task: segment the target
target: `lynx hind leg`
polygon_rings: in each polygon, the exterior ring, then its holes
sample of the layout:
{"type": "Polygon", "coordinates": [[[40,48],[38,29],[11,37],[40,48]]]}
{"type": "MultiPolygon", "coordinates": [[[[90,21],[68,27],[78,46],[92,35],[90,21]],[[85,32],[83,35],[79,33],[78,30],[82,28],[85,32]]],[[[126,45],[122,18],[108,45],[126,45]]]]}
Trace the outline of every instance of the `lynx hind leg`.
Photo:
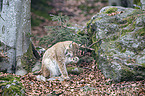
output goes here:
{"type": "Polygon", "coordinates": [[[42,65],[42,75],[47,78],[49,78],[50,74],[50,70],[47,70],[49,69],[45,66],[47,65],[42,65]]]}
{"type": "Polygon", "coordinates": [[[50,77],[55,77],[60,75],[60,71],[59,70],[58,65],[55,59],[49,58],[48,58],[44,60],[45,66],[47,71],[48,69],[50,72],[50,77]]]}

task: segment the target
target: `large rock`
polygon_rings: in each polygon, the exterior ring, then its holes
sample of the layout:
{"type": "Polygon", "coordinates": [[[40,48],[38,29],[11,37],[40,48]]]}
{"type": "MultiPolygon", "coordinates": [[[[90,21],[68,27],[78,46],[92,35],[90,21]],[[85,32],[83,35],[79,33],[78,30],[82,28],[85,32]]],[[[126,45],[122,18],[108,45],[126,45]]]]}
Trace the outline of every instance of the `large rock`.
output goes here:
{"type": "Polygon", "coordinates": [[[89,36],[93,43],[95,43],[93,47],[94,47],[97,55],[98,65],[105,77],[110,78],[115,81],[134,80],[138,80],[145,79],[145,13],[141,10],[134,9],[130,8],[126,8],[117,6],[115,7],[111,6],[107,6],[107,7],[102,8],[99,13],[92,17],[92,18],[87,24],[87,30],[89,36]],[[95,42],[98,41],[100,42],[95,42]]]}

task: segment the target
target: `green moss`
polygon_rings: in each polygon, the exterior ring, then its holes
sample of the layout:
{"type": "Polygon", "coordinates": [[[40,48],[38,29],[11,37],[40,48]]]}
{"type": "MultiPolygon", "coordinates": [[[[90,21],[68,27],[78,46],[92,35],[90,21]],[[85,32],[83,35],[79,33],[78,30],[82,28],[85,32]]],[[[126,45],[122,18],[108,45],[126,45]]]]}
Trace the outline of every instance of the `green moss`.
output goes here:
{"type": "Polygon", "coordinates": [[[107,9],[106,9],[104,13],[105,13],[109,14],[117,11],[117,8],[112,7],[107,9]]]}
{"type": "Polygon", "coordinates": [[[112,38],[110,38],[114,41],[119,38],[119,34],[117,35],[112,36],[112,38]]]}
{"type": "Polygon", "coordinates": [[[7,76],[3,78],[1,77],[0,76],[0,80],[13,81],[14,79],[19,80],[21,78],[17,77],[13,77],[13,75],[7,75],[7,76]]]}
{"type": "MultiPolygon", "coordinates": [[[[93,34],[91,33],[93,33],[92,29],[92,25],[91,25],[93,20],[89,20],[91,21],[88,21],[87,26],[86,30],[87,28],[87,33],[89,36],[90,41],[93,34]]],[[[85,30],[84,31],[85,33],[85,30]]]]}
{"type": "Polygon", "coordinates": [[[126,61],[128,64],[131,63],[133,64],[136,59],[130,59],[132,58],[126,60],[128,61],[126,61]]]}
{"type": "Polygon", "coordinates": [[[126,27],[130,24],[133,24],[131,23],[135,20],[136,16],[130,16],[128,17],[123,19],[122,21],[127,22],[124,24],[120,24],[120,26],[121,28],[126,27]]]}
{"type": "MultiPolygon", "coordinates": [[[[140,0],[133,0],[133,4],[137,4],[135,5],[141,6],[141,4],[140,0]]],[[[138,7],[133,7],[136,9],[141,9],[138,7]]]]}
{"type": "Polygon", "coordinates": [[[88,27],[89,25],[90,27],[90,23],[91,24],[93,20],[91,19],[86,23],[88,27]]]}
{"type": "Polygon", "coordinates": [[[36,60],[34,57],[32,49],[32,44],[30,42],[29,47],[26,53],[25,52],[21,59],[21,62],[24,67],[22,67],[26,70],[28,71],[26,72],[31,72],[32,70],[33,65],[35,64],[36,60]]]}
{"type": "Polygon", "coordinates": [[[143,29],[139,29],[135,34],[135,36],[145,36],[145,28],[141,28],[143,29]]]}
{"type": "Polygon", "coordinates": [[[2,46],[2,42],[0,40],[0,46],[2,46]]]}
{"type": "Polygon", "coordinates": [[[126,52],[126,47],[123,47],[121,43],[117,42],[115,42],[115,45],[118,50],[122,53],[126,52]]]}
{"type": "Polygon", "coordinates": [[[145,68],[145,63],[142,63],[141,66],[145,68]]]}
{"type": "Polygon", "coordinates": [[[82,35],[86,34],[85,33],[84,30],[79,30],[78,29],[77,34],[82,35]]]}
{"type": "Polygon", "coordinates": [[[97,40],[98,40],[95,35],[92,35],[92,39],[91,39],[94,44],[97,40]]]}
{"type": "Polygon", "coordinates": [[[20,84],[20,77],[19,77],[9,74],[2,75],[2,74],[1,72],[0,80],[4,82],[0,82],[0,88],[3,87],[3,88],[2,92],[3,96],[15,96],[16,94],[20,96],[24,96],[25,90],[24,91],[24,86],[23,86],[21,82],[20,84]]]}
{"type": "Polygon", "coordinates": [[[97,21],[101,20],[103,18],[101,17],[95,19],[92,21],[92,25],[93,24],[97,21]]]}
{"type": "Polygon", "coordinates": [[[135,20],[135,16],[128,16],[130,17],[126,17],[128,18],[126,19],[128,23],[129,24],[130,24],[134,21],[132,20],[135,20]]]}
{"type": "Polygon", "coordinates": [[[44,20],[37,18],[34,19],[33,17],[31,20],[31,23],[32,27],[37,26],[41,25],[40,24],[44,22],[44,20]]]}
{"type": "MultiPolygon", "coordinates": [[[[94,21],[100,20],[104,17],[100,17],[96,18],[94,16],[94,18],[89,20],[86,24],[87,24],[87,27],[91,25],[89,24],[94,24],[96,22],[94,21]]],[[[98,13],[97,15],[99,15],[98,13]]]]}
{"type": "Polygon", "coordinates": [[[83,73],[83,68],[74,67],[67,67],[67,70],[69,74],[73,74],[78,75],[81,73],[83,73]],[[76,69],[78,69],[78,71],[74,69],[78,68],[76,69]]]}
{"type": "Polygon", "coordinates": [[[126,27],[131,24],[131,25],[137,20],[135,19],[139,17],[137,16],[141,16],[142,12],[141,10],[132,10],[134,11],[125,18],[123,18],[121,24],[120,23],[116,23],[120,25],[120,28],[122,28],[126,27]]]}
{"type": "Polygon", "coordinates": [[[140,0],[133,0],[133,3],[139,6],[141,6],[141,4],[140,0]]]}
{"type": "Polygon", "coordinates": [[[122,28],[121,36],[127,35],[126,34],[127,32],[131,32],[135,29],[136,25],[136,21],[134,21],[136,17],[132,16],[129,18],[130,17],[123,19],[127,21],[127,23],[119,26],[122,28]],[[126,27],[126,28],[125,29],[125,27],[126,27]]]}
{"type": "Polygon", "coordinates": [[[121,80],[132,80],[133,79],[134,75],[135,74],[133,70],[129,70],[131,69],[125,66],[124,67],[121,73],[122,73],[122,77],[121,80]]]}
{"type": "Polygon", "coordinates": [[[3,92],[4,96],[9,96],[7,95],[11,96],[15,96],[17,95],[21,96],[25,96],[24,93],[20,92],[22,91],[21,88],[22,90],[22,86],[17,83],[17,86],[13,85],[9,85],[11,86],[8,88],[4,88],[3,92]]]}

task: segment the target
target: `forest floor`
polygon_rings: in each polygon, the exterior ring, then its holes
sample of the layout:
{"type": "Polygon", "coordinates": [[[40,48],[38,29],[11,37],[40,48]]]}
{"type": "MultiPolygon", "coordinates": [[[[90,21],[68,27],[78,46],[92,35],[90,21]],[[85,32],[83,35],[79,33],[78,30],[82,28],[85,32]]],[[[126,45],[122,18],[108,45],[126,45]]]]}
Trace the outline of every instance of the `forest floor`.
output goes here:
{"type": "Polygon", "coordinates": [[[46,81],[48,82],[39,81],[37,80],[35,75],[32,75],[32,73],[30,73],[22,77],[21,76],[21,81],[25,87],[26,95],[29,96],[54,96],[52,95],[59,96],[145,96],[145,83],[144,85],[145,80],[139,81],[126,81],[118,83],[114,82],[113,83],[110,79],[106,79],[101,73],[100,70],[91,68],[93,70],[88,69],[84,69],[83,73],[79,74],[80,75],[69,74],[70,80],[58,81],[59,80],[53,81],[46,81]]]}
{"type": "MultiPolygon", "coordinates": [[[[145,96],[145,83],[144,85],[145,80],[139,81],[125,81],[117,83],[105,78],[98,69],[92,61],[92,64],[90,64],[86,65],[82,73],[78,74],[79,75],[71,74],[69,73],[70,80],[58,81],[60,80],[50,81],[41,81],[37,80],[36,75],[33,75],[33,73],[29,73],[23,76],[12,75],[21,79],[20,80],[20,81],[24,87],[25,91],[25,96],[145,96]]],[[[0,77],[3,78],[9,75],[10,74],[1,74],[0,77]]],[[[69,66],[75,66],[70,64],[69,66]]],[[[0,90],[0,94],[2,91],[3,90],[0,90]]]]}

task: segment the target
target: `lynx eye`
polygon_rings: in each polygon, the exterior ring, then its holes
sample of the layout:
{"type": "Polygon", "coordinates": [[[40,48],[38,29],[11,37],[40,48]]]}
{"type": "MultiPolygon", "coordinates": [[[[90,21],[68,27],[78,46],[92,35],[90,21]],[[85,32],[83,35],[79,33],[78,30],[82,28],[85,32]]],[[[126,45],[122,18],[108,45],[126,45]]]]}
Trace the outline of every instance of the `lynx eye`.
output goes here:
{"type": "Polygon", "coordinates": [[[65,51],[65,55],[68,55],[69,54],[69,50],[67,48],[65,51]]]}
{"type": "Polygon", "coordinates": [[[66,56],[68,54],[68,50],[66,50],[65,53],[66,56]]]}
{"type": "Polygon", "coordinates": [[[74,61],[76,61],[76,58],[73,58],[74,61]]]}
{"type": "Polygon", "coordinates": [[[70,57],[70,54],[67,50],[65,53],[65,56],[70,57]]]}

